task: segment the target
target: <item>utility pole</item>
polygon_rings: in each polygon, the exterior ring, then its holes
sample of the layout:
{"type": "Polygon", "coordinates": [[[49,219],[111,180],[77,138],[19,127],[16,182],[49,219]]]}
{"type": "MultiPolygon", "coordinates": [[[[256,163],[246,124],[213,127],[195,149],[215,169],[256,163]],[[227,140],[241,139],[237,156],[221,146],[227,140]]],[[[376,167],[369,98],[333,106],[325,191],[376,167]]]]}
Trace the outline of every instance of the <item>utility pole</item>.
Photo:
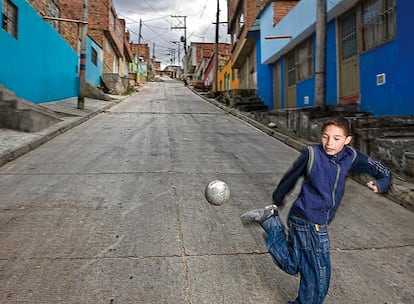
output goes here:
{"type": "Polygon", "coordinates": [[[137,51],[137,72],[138,72],[136,77],[137,79],[135,80],[139,83],[141,83],[141,79],[142,73],[141,75],[142,70],[142,66],[140,53],[141,49],[141,37],[142,23],[142,19],[140,19],[139,28],[138,38],[137,51]]]}
{"type": "Polygon", "coordinates": [[[187,31],[186,20],[187,16],[181,16],[173,15],[170,17],[177,18],[183,18],[184,20],[184,26],[181,26],[171,27],[172,31],[174,29],[184,29],[184,35],[182,39],[182,41],[184,44],[184,76],[187,77],[187,59],[188,61],[187,54],[187,34],[186,29],[187,31]]]}
{"type": "Polygon", "coordinates": [[[169,41],[172,43],[176,45],[177,45],[178,49],[178,64],[180,65],[181,58],[180,49],[181,48],[180,41],[169,41]]]}
{"type": "MultiPolygon", "coordinates": [[[[140,45],[141,41],[141,37],[142,25],[142,19],[140,19],[139,28],[138,43],[138,45],[140,45]]],[[[139,51],[139,46],[138,47],[138,53],[139,51]]]]}
{"type": "Polygon", "coordinates": [[[326,37],[327,7],[327,0],[318,0],[317,4],[316,37],[316,43],[315,66],[315,105],[324,108],[326,104],[326,41],[326,37]]]}
{"type": "Polygon", "coordinates": [[[212,90],[213,88],[213,93],[216,93],[217,91],[217,75],[218,71],[219,55],[218,53],[219,49],[219,12],[220,14],[219,0],[217,0],[217,4],[216,21],[215,41],[214,54],[214,66],[213,85],[212,90]]]}
{"type": "Polygon", "coordinates": [[[85,101],[85,92],[86,82],[85,78],[86,60],[86,45],[88,26],[87,21],[88,23],[88,0],[83,0],[83,22],[81,25],[81,45],[80,56],[79,79],[79,92],[77,106],[78,109],[84,109],[85,101]]]}

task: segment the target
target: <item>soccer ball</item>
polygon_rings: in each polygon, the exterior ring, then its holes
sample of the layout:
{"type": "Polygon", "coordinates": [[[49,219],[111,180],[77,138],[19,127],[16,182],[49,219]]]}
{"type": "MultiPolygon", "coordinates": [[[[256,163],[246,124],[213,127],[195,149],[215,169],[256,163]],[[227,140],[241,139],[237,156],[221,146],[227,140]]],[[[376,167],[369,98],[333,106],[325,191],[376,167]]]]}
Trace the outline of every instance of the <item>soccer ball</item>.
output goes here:
{"type": "Polygon", "coordinates": [[[230,189],[228,185],[224,182],[220,180],[216,180],[212,181],[206,186],[205,191],[205,196],[208,202],[214,205],[221,205],[228,201],[230,198],[230,189]]]}

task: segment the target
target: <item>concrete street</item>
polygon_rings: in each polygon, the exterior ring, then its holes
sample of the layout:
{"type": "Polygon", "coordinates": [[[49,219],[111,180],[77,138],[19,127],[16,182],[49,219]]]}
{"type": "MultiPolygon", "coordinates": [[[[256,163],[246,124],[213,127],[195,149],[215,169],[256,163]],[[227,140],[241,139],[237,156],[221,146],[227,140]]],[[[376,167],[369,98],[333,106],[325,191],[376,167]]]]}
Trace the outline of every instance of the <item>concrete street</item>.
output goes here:
{"type": "MultiPolygon", "coordinates": [[[[147,83],[139,92],[10,162],[0,168],[0,303],[28,303],[32,304],[63,303],[223,304],[254,303],[267,304],[286,303],[296,297],[298,278],[290,276],[279,270],[265,248],[261,228],[255,225],[243,226],[238,216],[245,210],[270,205],[272,191],[299,152],[203,99],[177,81],[147,83]],[[227,182],[232,190],[231,201],[221,206],[212,206],[204,199],[204,188],[212,179],[221,179],[227,182]]],[[[414,214],[380,195],[375,195],[367,188],[349,179],[344,200],[330,229],[332,269],[331,289],[326,304],[371,303],[414,304],[414,214]]]]}

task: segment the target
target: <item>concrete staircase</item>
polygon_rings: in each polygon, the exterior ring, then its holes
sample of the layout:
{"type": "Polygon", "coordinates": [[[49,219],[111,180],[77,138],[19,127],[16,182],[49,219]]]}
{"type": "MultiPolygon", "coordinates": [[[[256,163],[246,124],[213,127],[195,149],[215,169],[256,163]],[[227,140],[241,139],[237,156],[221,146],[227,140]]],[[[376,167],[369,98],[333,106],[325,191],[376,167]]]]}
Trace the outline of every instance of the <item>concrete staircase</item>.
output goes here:
{"type": "Polygon", "coordinates": [[[232,100],[231,105],[232,106],[244,112],[261,111],[268,111],[268,107],[257,97],[253,96],[251,97],[243,97],[235,99],[232,100]]]}
{"type": "Polygon", "coordinates": [[[231,107],[233,107],[239,110],[244,112],[267,111],[268,108],[262,101],[258,96],[256,89],[236,89],[234,90],[227,91],[223,93],[218,97],[219,101],[220,101],[231,107]]]}
{"type": "Polygon", "coordinates": [[[35,132],[48,127],[62,120],[62,116],[55,112],[25,100],[16,96],[14,93],[0,85],[0,128],[12,129],[27,132],[35,132]]]}

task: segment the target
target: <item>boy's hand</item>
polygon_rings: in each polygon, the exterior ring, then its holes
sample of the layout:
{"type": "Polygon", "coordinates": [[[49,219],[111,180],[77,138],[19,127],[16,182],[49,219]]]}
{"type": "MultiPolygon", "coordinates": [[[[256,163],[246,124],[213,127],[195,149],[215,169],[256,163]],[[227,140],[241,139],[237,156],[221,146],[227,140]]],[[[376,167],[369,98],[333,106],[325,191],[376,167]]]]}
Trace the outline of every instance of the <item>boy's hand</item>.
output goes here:
{"type": "Polygon", "coordinates": [[[369,188],[375,193],[379,193],[379,190],[377,186],[373,181],[369,181],[367,184],[368,188],[369,188]]]}

